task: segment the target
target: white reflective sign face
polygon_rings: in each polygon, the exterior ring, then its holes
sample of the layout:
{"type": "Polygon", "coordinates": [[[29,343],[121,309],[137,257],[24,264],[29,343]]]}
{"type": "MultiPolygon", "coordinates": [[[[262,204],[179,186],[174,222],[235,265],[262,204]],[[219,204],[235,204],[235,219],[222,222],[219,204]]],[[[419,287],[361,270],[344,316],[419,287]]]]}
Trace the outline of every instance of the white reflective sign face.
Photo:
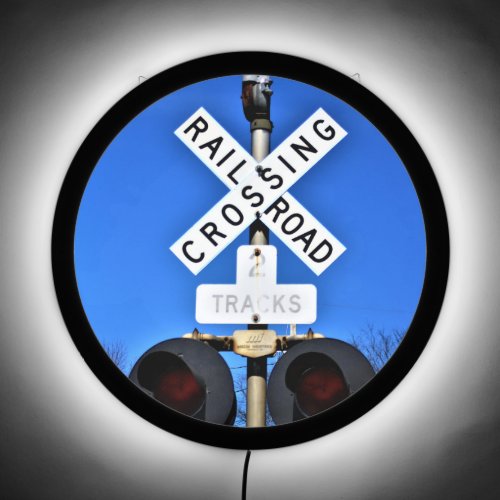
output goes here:
{"type": "Polygon", "coordinates": [[[238,248],[237,255],[237,263],[236,284],[201,285],[197,288],[196,299],[196,319],[199,323],[228,324],[290,324],[312,324],[316,319],[316,289],[314,285],[280,285],[276,284],[277,268],[277,252],[276,247],[270,245],[260,246],[246,245],[238,248]]]}
{"type": "MultiPolygon", "coordinates": [[[[78,215],[69,259],[74,258],[78,297],[92,332],[114,362],[148,397],[190,417],[224,425],[246,426],[246,368],[248,359],[264,361],[272,388],[273,372],[294,385],[293,415],[306,418],[339,403],[359,387],[352,380],[367,380],[386,363],[411,325],[421,294],[426,266],[426,234],[419,198],[401,156],[376,126],[349,102],[349,91],[338,97],[332,85],[328,92],[302,82],[272,75],[270,152],[258,161],[252,155],[251,126],[241,105],[254,89],[242,86],[241,74],[199,81],[168,94],[159,92],[117,133],[100,132],[95,137],[115,137],[92,157],[94,162],[75,205],[78,215]],[[310,342],[311,349],[325,336],[325,356],[319,355],[316,372],[301,358],[293,364],[292,379],[275,363],[285,364],[310,342]],[[330,356],[344,348],[367,358],[373,367],[361,376],[330,356]],[[250,228],[257,221],[269,230],[268,245],[250,245],[250,228]],[[210,376],[231,388],[229,398],[212,390],[210,376]],[[184,348],[187,334],[197,346],[184,348]]],[[[287,418],[270,401],[266,425],[285,423],[287,418]]],[[[341,86],[352,85],[337,74],[341,86]]]]}
{"type": "Polygon", "coordinates": [[[257,162],[232,139],[202,107],[177,129],[176,134],[226,185],[233,189],[180,238],[171,248],[174,254],[196,275],[222,251],[257,218],[273,229],[283,242],[288,245],[297,256],[317,274],[323,272],[346,248],[339,242],[297,202],[285,192],[346,136],[346,132],[323,110],[319,109],[262,161],[257,162]]]}

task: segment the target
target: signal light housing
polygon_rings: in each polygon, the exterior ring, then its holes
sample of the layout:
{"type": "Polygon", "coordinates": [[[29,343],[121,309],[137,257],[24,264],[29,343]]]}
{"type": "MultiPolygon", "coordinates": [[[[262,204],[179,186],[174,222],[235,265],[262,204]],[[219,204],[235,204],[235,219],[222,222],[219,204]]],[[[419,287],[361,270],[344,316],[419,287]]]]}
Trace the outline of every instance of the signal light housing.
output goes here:
{"type": "Polygon", "coordinates": [[[309,417],[328,409],[337,404],[355,392],[370,380],[375,374],[371,364],[361,352],[349,344],[339,340],[323,338],[304,341],[290,348],[280,359],[276,364],[269,378],[268,391],[268,400],[269,410],[274,421],[278,425],[284,424],[309,417]]]}
{"type": "Polygon", "coordinates": [[[143,354],[134,366],[130,374],[130,378],[139,388],[150,396],[166,406],[185,415],[212,423],[233,425],[236,413],[236,400],[231,373],[225,361],[217,351],[205,343],[196,340],[180,338],[164,341],[154,346],[143,354]]]}

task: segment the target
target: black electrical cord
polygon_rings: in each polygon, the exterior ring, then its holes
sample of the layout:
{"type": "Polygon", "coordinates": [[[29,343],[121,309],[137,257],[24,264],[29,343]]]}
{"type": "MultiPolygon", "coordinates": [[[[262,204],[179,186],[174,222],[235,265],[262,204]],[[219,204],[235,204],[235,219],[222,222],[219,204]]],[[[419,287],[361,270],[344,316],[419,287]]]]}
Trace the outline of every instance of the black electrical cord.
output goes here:
{"type": "Polygon", "coordinates": [[[246,500],[247,481],[248,469],[251,452],[250,450],[247,450],[244,465],[242,483],[242,500],[246,500]]]}

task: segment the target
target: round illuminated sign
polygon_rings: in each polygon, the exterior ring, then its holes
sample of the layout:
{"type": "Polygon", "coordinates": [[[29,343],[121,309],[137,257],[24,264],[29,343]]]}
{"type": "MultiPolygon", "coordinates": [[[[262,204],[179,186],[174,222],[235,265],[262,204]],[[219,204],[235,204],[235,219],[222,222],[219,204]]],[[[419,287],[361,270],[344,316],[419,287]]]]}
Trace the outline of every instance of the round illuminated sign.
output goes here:
{"type": "Polygon", "coordinates": [[[268,53],[233,53],[208,57],[179,65],[141,83],[106,113],[82,144],[71,165],[61,191],[54,222],[52,258],[57,295],[69,332],[91,368],[104,384],[132,410],[165,430],[211,445],[249,449],[283,446],[308,440],[336,430],[364,414],[396,386],[418,358],[434,328],[446,287],[449,251],[446,216],[438,185],[424,153],[403,123],[384,103],[353,79],[321,65],[294,57],[268,53]],[[246,405],[247,389],[262,398],[266,372],[269,376],[269,410],[246,405]],[[245,424],[262,409],[262,423],[245,428],[245,424]],[[260,390],[246,380],[247,373],[261,380],[260,390]]]}

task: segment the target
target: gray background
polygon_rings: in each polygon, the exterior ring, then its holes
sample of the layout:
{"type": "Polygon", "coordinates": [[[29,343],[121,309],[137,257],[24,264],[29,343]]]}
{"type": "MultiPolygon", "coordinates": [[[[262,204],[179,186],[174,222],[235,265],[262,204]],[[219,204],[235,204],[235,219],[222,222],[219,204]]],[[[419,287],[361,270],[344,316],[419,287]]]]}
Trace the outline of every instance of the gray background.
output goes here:
{"type": "Polygon", "coordinates": [[[294,447],[252,452],[248,481],[248,499],[374,499],[495,499],[500,493],[496,478],[500,456],[499,273],[500,154],[498,101],[500,33],[497,26],[498,9],[489,1],[402,1],[218,2],[88,1],[75,5],[67,1],[2,2],[1,33],[0,207],[1,223],[0,295],[1,497],[8,499],[135,499],[240,498],[244,452],[206,447],[166,433],[138,417],[114,398],[92,374],[69,337],[56,301],[51,272],[50,245],[52,222],[59,189],[75,152],[97,121],[117,100],[138,85],[138,76],[149,77],[178,63],[204,55],[237,50],[268,50],[301,56],[326,64],[348,75],[360,74],[361,83],[385,101],[413,132],[433,166],[444,197],[450,225],[451,260],[449,284],[441,315],[426,350],[404,381],[379,405],[358,421],[326,437],[294,447]]]}

